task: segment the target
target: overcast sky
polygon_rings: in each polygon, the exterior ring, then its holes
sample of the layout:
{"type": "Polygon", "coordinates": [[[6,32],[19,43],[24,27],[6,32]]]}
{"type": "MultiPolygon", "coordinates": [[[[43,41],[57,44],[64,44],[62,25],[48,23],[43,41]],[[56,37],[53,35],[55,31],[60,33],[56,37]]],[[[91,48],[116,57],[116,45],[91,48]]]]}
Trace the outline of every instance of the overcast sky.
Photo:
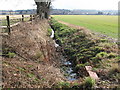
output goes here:
{"type": "MultiPolygon", "coordinates": [[[[119,0],[54,0],[53,4],[52,2],[53,8],[62,9],[89,9],[104,10],[117,10],[118,8],[118,4],[119,0]]],[[[36,8],[34,0],[0,0],[0,10],[13,10],[28,9],[34,9],[36,8]]]]}

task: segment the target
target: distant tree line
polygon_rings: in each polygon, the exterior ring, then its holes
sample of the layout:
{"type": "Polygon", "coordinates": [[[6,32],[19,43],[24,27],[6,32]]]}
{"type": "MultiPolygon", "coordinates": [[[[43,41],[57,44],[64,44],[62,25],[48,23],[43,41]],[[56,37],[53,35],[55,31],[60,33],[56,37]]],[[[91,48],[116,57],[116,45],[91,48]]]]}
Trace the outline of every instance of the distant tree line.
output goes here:
{"type": "Polygon", "coordinates": [[[118,11],[116,10],[100,10],[102,11],[96,10],[74,10],[60,9],[52,9],[50,14],[53,15],[118,15],[118,11]]]}
{"type": "MultiPolygon", "coordinates": [[[[46,9],[42,10],[44,11],[44,16],[45,14],[47,19],[48,18],[49,14],[54,15],[118,15],[118,11],[116,10],[104,10],[100,11],[96,10],[74,10],[60,9],[51,9],[50,11],[50,5],[47,11],[46,9]]],[[[27,10],[13,10],[15,11],[11,10],[0,10],[0,15],[9,15],[9,14],[14,15],[18,15],[21,14],[19,15],[24,14],[32,14],[41,13],[40,16],[41,14],[42,16],[42,11],[38,11],[35,9],[29,9],[27,10]]],[[[120,12],[119,10],[119,14],[120,16],[120,12]]]]}
{"type": "Polygon", "coordinates": [[[27,10],[13,10],[15,11],[11,10],[0,10],[0,15],[15,15],[28,14],[35,14],[36,13],[36,9],[29,9],[27,10]]]}

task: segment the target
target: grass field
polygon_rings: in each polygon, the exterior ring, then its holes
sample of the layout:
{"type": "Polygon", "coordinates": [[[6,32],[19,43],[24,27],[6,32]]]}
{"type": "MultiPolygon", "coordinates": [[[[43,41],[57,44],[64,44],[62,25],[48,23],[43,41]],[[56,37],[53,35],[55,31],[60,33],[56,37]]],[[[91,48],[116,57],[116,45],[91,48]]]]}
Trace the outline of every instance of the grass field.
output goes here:
{"type": "MultiPolygon", "coordinates": [[[[22,15],[9,15],[10,21],[10,25],[14,24],[18,22],[22,19],[22,15]],[[16,19],[16,20],[15,21],[15,19],[16,19]]],[[[0,15],[0,25],[2,26],[6,26],[7,24],[6,15],[0,15]]],[[[30,15],[24,15],[24,21],[28,21],[30,19],[30,15]]]]}
{"type": "Polygon", "coordinates": [[[76,25],[83,26],[89,29],[94,32],[99,32],[106,35],[114,38],[118,38],[118,17],[116,16],[112,16],[98,15],[52,15],[52,17],[53,17],[57,20],[63,21],[68,23],[76,25]]]}
{"type": "MultiPolygon", "coordinates": [[[[21,18],[22,18],[22,15],[9,15],[7,16],[10,16],[10,19],[21,18]]],[[[0,19],[6,19],[6,17],[7,15],[0,15],[0,19]]],[[[30,15],[25,15],[25,17],[30,17],[30,15]]]]}

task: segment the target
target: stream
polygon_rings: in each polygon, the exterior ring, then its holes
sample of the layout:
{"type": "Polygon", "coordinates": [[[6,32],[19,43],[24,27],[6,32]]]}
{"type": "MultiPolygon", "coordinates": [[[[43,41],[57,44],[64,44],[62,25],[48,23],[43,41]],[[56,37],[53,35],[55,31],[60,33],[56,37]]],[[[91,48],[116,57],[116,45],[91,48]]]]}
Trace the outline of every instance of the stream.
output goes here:
{"type": "MultiPolygon", "coordinates": [[[[73,73],[73,68],[72,63],[65,58],[65,56],[61,55],[60,58],[61,63],[62,63],[61,67],[61,71],[65,74],[64,75],[66,78],[67,79],[70,81],[76,80],[77,78],[77,74],[75,73],[73,73]]],[[[52,33],[50,37],[53,39],[54,37],[54,33],[55,33],[53,29],[51,29],[52,31],[52,33]]],[[[59,44],[58,45],[54,39],[54,44],[56,48],[60,47],[59,44]]]]}

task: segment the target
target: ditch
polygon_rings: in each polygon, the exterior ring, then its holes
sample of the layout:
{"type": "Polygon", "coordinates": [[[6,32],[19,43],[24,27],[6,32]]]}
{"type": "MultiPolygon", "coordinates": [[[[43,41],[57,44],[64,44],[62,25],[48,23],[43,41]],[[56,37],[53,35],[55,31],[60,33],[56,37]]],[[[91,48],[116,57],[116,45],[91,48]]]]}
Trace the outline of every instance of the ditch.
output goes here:
{"type": "MultiPolygon", "coordinates": [[[[62,53],[60,56],[61,67],[60,65],[61,68],[60,68],[62,72],[63,72],[65,77],[66,77],[67,80],[72,81],[76,80],[77,78],[77,73],[74,72],[74,69],[72,63],[68,60],[67,59],[62,53]]],[[[54,39],[54,36],[55,33],[53,29],[51,29],[52,31],[52,33],[50,37],[53,39],[54,39]]],[[[59,48],[60,46],[61,45],[57,44],[55,40],[54,40],[54,44],[56,48],[59,48]]]]}

